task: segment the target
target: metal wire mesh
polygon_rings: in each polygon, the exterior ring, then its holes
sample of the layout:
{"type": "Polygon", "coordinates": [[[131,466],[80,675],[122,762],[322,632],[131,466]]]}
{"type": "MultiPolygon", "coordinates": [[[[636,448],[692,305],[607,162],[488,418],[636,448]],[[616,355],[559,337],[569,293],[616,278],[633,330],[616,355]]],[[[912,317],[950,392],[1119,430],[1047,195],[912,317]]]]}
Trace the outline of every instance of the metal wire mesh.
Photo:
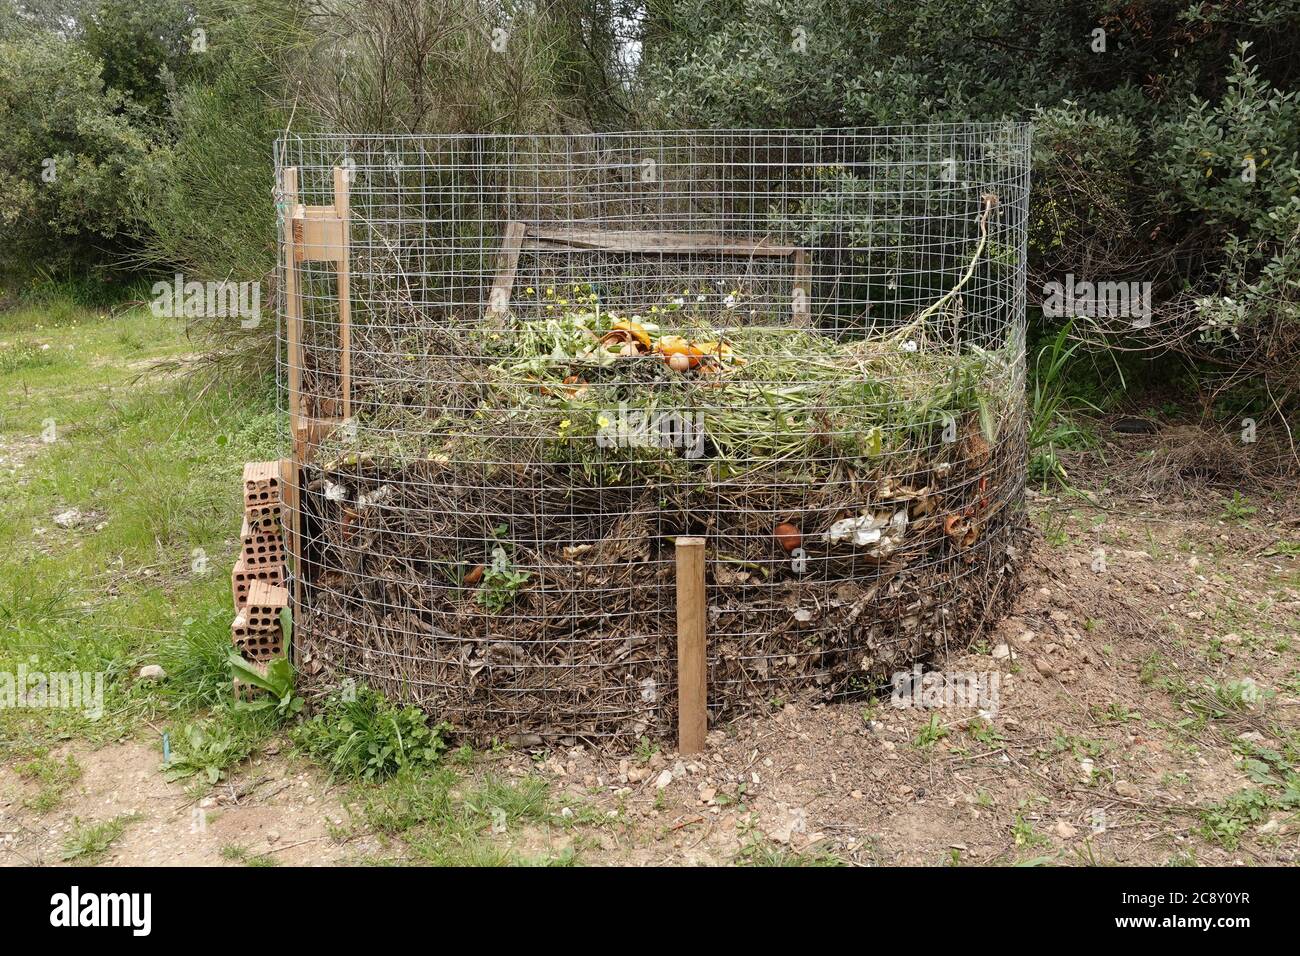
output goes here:
{"type": "Polygon", "coordinates": [[[868,691],[896,671],[970,639],[998,610],[1013,582],[1024,478],[1024,282],[1030,129],[1020,123],[823,131],[704,131],[526,136],[301,136],[277,144],[283,245],[313,241],[293,231],[293,199],[307,207],[334,203],[336,167],[347,181],[347,329],[340,320],[337,262],[307,260],[281,274],[281,383],[294,386],[295,457],[303,467],[292,554],[300,589],[295,654],[306,673],[357,678],[423,706],[477,739],[558,740],[663,734],[675,719],[674,537],[689,534],[707,538],[710,709],[717,716],[809,691],[825,697],[868,691]]]}

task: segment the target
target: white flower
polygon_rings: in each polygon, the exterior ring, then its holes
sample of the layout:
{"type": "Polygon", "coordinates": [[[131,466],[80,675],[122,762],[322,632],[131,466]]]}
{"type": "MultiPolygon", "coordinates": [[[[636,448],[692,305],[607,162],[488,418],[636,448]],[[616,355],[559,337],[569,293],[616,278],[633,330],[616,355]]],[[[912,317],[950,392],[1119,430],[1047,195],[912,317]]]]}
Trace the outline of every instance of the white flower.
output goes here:
{"type": "Polygon", "coordinates": [[[904,341],[900,346],[900,350],[906,352],[918,352],[918,344],[913,340],[904,341]]]}

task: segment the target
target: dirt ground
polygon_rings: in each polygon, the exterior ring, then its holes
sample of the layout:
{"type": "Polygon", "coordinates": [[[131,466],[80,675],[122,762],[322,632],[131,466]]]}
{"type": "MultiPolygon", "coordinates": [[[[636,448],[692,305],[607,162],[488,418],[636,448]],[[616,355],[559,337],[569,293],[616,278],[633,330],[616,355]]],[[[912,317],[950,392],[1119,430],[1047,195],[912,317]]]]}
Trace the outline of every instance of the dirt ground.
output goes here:
{"type": "MultiPolygon", "coordinates": [[[[1153,498],[1066,493],[1032,497],[1036,537],[1014,612],[986,639],[937,663],[944,672],[996,675],[996,695],[970,707],[903,708],[883,699],[829,704],[793,701],[713,729],[707,754],[688,759],[647,746],[631,754],[580,748],[542,753],[503,752],[478,755],[465,773],[545,778],[550,784],[549,819],[484,836],[527,858],[597,864],[845,863],[850,864],[1293,864],[1300,860],[1300,801],[1289,776],[1300,742],[1300,524],[1283,496],[1251,498],[1253,511],[1226,506],[1220,494],[1172,505],[1153,498]]],[[[57,806],[41,814],[28,806],[36,784],[0,767],[0,864],[60,863],[68,834],[88,821],[124,820],[121,834],[94,860],[109,865],[340,864],[409,859],[400,837],[383,839],[358,822],[356,790],[330,782],[281,740],[204,795],[162,780],[158,749],[142,738],[97,748],[68,744],[84,772],[57,806]]]]}

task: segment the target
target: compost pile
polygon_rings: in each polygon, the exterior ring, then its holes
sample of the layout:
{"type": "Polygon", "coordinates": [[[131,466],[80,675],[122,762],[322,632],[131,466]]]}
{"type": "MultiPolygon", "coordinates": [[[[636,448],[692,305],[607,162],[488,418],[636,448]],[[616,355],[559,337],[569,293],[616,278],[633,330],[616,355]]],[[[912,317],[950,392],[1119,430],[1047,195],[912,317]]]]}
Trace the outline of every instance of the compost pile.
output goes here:
{"type": "Polygon", "coordinates": [[[963,645],[999,614],[1014,582],[1020,529],[1024,445],[1017,349],[952,348],[926,317],[868,337],[768,325],[695,310],[689,294],[636,316],[605,311],[593,289],[528,289],[529,307],[472,329],[416,315],[354,331],[354,417],[315,449],[303,502],[308,596],[295,635],[299,663],[308,675],[361,678],[450,722],[472,739],[531,743],[666,734],[675,721],[674,539],[687,533],[707,538],[709,704],[715,717],[811,693],[825,698],[869,691],[936,652],[963,645]]]}

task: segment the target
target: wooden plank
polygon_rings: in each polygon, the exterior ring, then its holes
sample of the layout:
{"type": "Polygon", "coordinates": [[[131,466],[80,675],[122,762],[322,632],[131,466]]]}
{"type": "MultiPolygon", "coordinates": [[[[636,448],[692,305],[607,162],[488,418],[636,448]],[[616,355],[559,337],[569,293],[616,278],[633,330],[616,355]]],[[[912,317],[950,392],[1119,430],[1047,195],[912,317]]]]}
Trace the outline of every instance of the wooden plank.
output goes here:
{"type": "Polygon", "coordinates": [[[737,239],[708,234],[664,231],[555,228],[529,225],[527,234],[532,240],[527,248],[541,250],[549,248],[560,251],[567,249],[643,254],[684,254],[697,253],[754,257],[788,257],[795,253],[795,247],[775,244],[765,239],[737,239]]]}
{"type": "Polygon", "coordinates": [[[295,442],[299,461],[305,463],[313,461],[320,446],[345,420],[338,417],[317,417],[304,415],[299,417],[295,430],[295,442]]]}
{"type": "Polygon", "coordinates": [[[345,254],[343,220],[337,215],[335,206],[299,206],[293,218],[295,243],[294,252],[296,262],[320,261],[325,262],[340,262],[345,254]]]}
{"type": "Polygon", "coordinates": [[[497,262],[497,274],[490,293],[488,313],[492,316],[499,317],[505,315],[508,310],[520,253],[525,233],[525,223],[512,221],[507,223],[497,262]]]}
{"type": "Polygon", "coordinates": [[[707,729],[707,675],[705,558],[704,539],[699,537],[677,537],[676,542],[677,639],[678,655],[678,716],[679,752],[683,755],[698,753],[705,748],[707,729]]]}
{"type": "Polygon", "coordinates": [[[800,248],[794,252],[794,280],[792,294],[792,323],[797,326],[811,326],[811,310],[810,306],[811,290],[811,267],[806,249],[800,248]]]}
{"type": "Polygon", "coordinates": [[[346,170],[335,166],[333,179],[334,193],[334,208],[340,223],[340,250],[337,273],[337,289],[340,338],[340,385],[342,404],[342,418],[351,417],[350,292],[350,267],[349,263],[350,243],[350,198],[346,170]]]}

